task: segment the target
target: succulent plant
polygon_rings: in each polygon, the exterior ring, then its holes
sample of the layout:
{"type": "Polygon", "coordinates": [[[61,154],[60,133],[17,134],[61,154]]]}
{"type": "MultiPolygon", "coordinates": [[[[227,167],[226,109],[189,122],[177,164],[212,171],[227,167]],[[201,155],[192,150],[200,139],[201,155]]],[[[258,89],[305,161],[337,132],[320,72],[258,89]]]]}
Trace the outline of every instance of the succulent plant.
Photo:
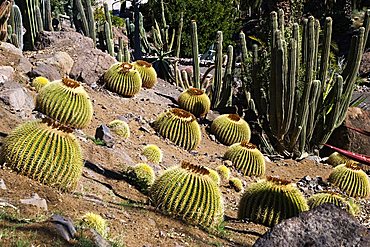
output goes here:
{"type": "Polygon", "coordinates": [[[151,162],[155,164],[160,164],[158,163],[162,162],[162,157],[163,157],[161,149],[156,145],[152,144],[148,144],[150,145],[145,146],[142,153],[141,154],[145,156],[149,162],[151,162]]]}
{"type": "Polygon", "coordinates": [[[342,164],[335,167],[329,177],[329,181],[340,188],[343,192],[347,193],[350,197],[358,197],[367,198],[370,194],[370,183],[366,173],[355,163],[348,163],[346,164],[342,164]]]}
{"type": "Polygon", "coordinates": [[[328,158],[327,163],[335,167],[341,164],[345,164],[349,162],[356,162],[337,152],[333,152],[328,158]]]}
{"type": "Polygon", "coordinates": [[[51,118],[65,125],[76,128],[85,128],[90,124],[93,114],[93,107],[89,96],[79,82],[68,78],[64,78],[61,80],[57,80],[49,83],[41,89],[36,99],[36,109],[51,118]]]}
{"type": "Polygon", "coordinates": [[[330,203],[344,209],[354,216],[355,212],[355,211],[350,203],[341,195],[337,193],[329,191],[325,192],[321,192],[313,195],[308,199],[308,204],[311,209],[325,203],[330,203]]]}
{"type": "Polygon", "coordinates": [[[232,161],[234,167],[242,172],[245,176],[263,176],[265,173],[265,160],[263,154],[257,149],[256,145],[252,144],[245,141],[240,142],[242,143],[236,143],[230,146],[224,156],[228,160],[232,161]]]}
{"type": "Polygon", "coordinates": [[[64,127],[49,119],[35,120],[24,123],[19,126],[12,131],[5,140],[0,155],[1,159],[0,163],[4,163],[13,170],[32,179],[51,186],[64,190],[73,190],[76,186],[82,172],[83,164],[82,155],[80,146],[71,129],[64,127]]]}
{"type": "Polygon", "coordinates": [[[142,86],[149,89],[154,87],[154,86],[157,82],[157,74],[151,63],[142,60],[138,60],[132,63],[132,64],[140,74],[142,79],[142,86]]]}
{"type": "Polygon", "coordinates": [[[119,62],[114,64],[105,72],[104,77],[105,86],[110,90],[119,94],[126,97],[131,97],[137,94],[140,90],[142,86],[142,79],[139,72],[134,68],[134,66],[129,63],[125,62],[119,62]]]}
{"type": "Polygon", "coordinates": [[[31,83],[31,86],[35,88],[38,93],[44,86],[50,82],[47,78],[40,76],[35,78],[34,78],[31,83]]]}
{"type": "Polygon", "coordinates": [[[229,168],[228,167],[224,165],[221,165],[217,167],[216,170],[219,174],[222,180],[229,180],[230,176],[230,172],[231,173],[229,168]]]}
{"type": "Polygon", "coordinates": [[[195,88],[188,88],[187,90],[181,93],[178,99],[178,103],[181,108],[192,113],[193,114],[197,117],[200,117],[206,115],[210,110],[211,103],[209,98],[205,92],[203,90],[195,88]]]}
{"type": "Polygon", "coordinates": [[[95,229],[102,237],[106,237],[107,235],[107,224],[106,220],[102,218],[99,214],[91,213],[93,212],[87,212],[82,218],[81,226],[82,224],[82,226],[95,229]]]}
{"type": "Polygon", "coordinates": [[[130,129],[128,124],[124,121],[117,119],[112,121],[107,125],[107,126],[116,134],[126,139],[130,137],[130,129]]]}
{"type": "Polygon", "coordinates": [[[180,218],[192,224],[196,224],[205,227],[217,227],[223,220],[223,203],[220,190],[214,181],[209,175],[209,170],[204,167],[184,162],[179,166],[173,167],[164,172],[159,178],[157,178],[150,190],[150,197],[154,206],[164,213],[176,217],[180,218]]]}
{"type": "Polygon", "coordinates": [[[236,192],[239,192],[243,190],[243,185],[242,181],[239,178],[233,177],[231,179],[230,177],[229,184],[233,189],[235,189],[236,192]]]}
{"type": "Polygon", "coordinates": [[[196,148],[199,144],[201,140],[201,132],[200,127],[194,115],[184,110],[176,108],[171,108],[173,109],[168,109],[159,115],[157,119],[154,121],[153,126],[160,135],[168,139],[173,142],[177,145],[187,150],[192,150],[196,148]]]}
{"type": "Polygon", "coordinates": [[[153,168],[149,165],[145,163],[139,163],[134,166],[128,169],[127,174],[128,175],[130,180],[135,184],[143,191],[147,191],[150,186],[154,183],[155,178],[155,174],[153,168]]]}
{"type": "Polygon", "coordinates": [[[239,206],[238,217],[241,219],[248,218],[250,221],[268,226],[272,226],[279,223],[284,219],[296,216],[301,212],[308,210],[308,206],[306,200],[301,192],[288,181],[273,177],[267,177],[267,179],[249,185],[243,194],[239,206]]]}
{"type": "Polygon", "coordinates": [[[209,172],[208,176],[210,176],[214,182],[218,185],[220,185],[221,181],[221,179],[219,175],[215,170],[208,168],[209,172]]]}
{"type": "Polygon", "coordinates": [[[211,125],[211,133],[215,135],[218,140],[225,145],[230,145],[244,141],[249,142],[251,135],[251,131],[249,126],[247,122],[240,117],[239,115],[235,114],[223,114],[214,120],[211,125]]]}

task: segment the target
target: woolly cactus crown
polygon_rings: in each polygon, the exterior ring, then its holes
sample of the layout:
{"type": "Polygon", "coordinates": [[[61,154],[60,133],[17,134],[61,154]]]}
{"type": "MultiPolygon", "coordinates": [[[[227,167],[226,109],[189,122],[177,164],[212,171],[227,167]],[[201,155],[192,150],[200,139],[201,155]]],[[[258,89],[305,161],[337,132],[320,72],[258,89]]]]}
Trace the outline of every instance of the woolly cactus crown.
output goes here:
{"type": "Polygon", "coordinates": [[[133,66],[137,69],[141,76],[142,80],[142,86],[149,89],[154,87],[154,86],[157,82],[157,74],[155,70],[152,66],[152,64],[147,62],[143,60],[138,60],[133,63],[133,66]]]}
{"type": "Polygon", "coordinates": [[[108,89],[121,95],[127,97],[131,97],[138,93],[142,86],[142,79],[139,72],[134,68],[134,66],[129,63],[125,62],[119,62],[112,65],[105,73],[103,77],[104,79],[105,85],[108,89]]]}
{"type": "Polygon", "coordinates": [[[191,164],[187,162],[183,162],[180,166],[176,166],[165,171],[155,182],[151,188],[150,197],[154,206],[155,206],[164,213],[180,218],[192,224],[197,224],[206,227],[216,227],[223,221],[223,204],[220,191],[217,185],[209,176],[209,171],[206,167],[191,164]]]}
{"type": "Polygon", "coordinates": [[[30,178],[45,184],[64,190],[73,190],[76,186],[79,179],[82,173],[83,163],[81,149],[79,143],[73,135],[71,129],[60,125],[51,120],[44,119],[30,121],[22,124],[13,130],[5,140],[0,155],[1,161],[6,163],[11,169],[30,178]]]}
{"type": "Polygon", "coordinates": [[[267,179],[250,185],[249,186],[244,193],[240,202],[238,216],[241,219],[247,218],[256,223],[260,223],[267,226],[272,226],[280,222],[284,219],[296,216],[301,212],[308,210],[308,205],[303,195],[297,188],[293,187],[290,181],[280,179],[273,177],[267,177],[267,179]]]}
{"type": "Polygon", "coordinates": [[[36,109],[51,118],[62,124],[76,128],[85,128],[90,124],[93,114],[93,107],[90,98],[80,83],[69,78],[64,78],[61,80],[56,80],[45,85],[40,91],[36,99],[36,109]]]}
{"type": "Polygon", "coordinates": [[[178,102],[181,108],[186,110],[190,112],[196,116],[197,117],[203,116],[209,112],[211,104],[209,97],[205,93],[203,90],[195,88],[190,88],[185,91],[181,93],[178,99],[178,102]]]}
{"type": "Polygon", "coordinates": [[[240,117],[239,115],[235,114],[225,114],[216,118],[212,123],[211,127],[211,131],[219,141],[225,145],[230,145],[244,141],[249,142],[251,135],[251,131],[249,126],[247,122],[240,117]]]}
{"type": "Polygon", "coordinates": [[[177,145],[187,150],[191,150],[196,148],[199,144],[201,140],[201,132],[200,127],[194,115],[184,110],[176,108],[172,108],[167,110],[160,114],[156,120],[153,124],[153,126],[160,135],[168,139],[173,142],[177,145]]]}

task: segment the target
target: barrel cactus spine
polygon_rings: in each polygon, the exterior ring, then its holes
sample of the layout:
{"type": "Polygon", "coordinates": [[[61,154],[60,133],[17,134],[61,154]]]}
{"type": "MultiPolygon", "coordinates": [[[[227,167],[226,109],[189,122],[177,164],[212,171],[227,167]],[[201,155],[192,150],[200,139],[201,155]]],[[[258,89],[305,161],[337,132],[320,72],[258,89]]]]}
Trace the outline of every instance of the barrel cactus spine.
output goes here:
{"type": "Polygon", "coordinates": [[[143,60],[138,60],[131,64],[137,69],[141,76],[142,80],[142,87],[150,89],[154,87],[154,86],[157,82],[157,74],[151,63],[147,62],[143,60]]]}
{"type": "Polygon", "coordinates": [[[161,150],[158,146],[153,144],[148,144],[150,145],[145,146],[141,154],[145,156],[149,162],[151,162],[155,164],[158,164],[162,162],[163,155],[161,150]]]}
{"type": "Polygon", "coordinates": [[[184,110],[177,108],[173,108],[167,110],[160,114],[154,122],[153,126],[160,135],[168,139],[173,142],[177,145],[187,150],[193,150],[198,146],[201,141],[201,132],[200,127],[194,115],[184,110]]]}
{"type": "Polygon", "coordinates": [[[90,124],[93,114],[93,107],[89,96],[80,83],[69,78],[64,78],[61,80],[57,80],[49,83],[41,89],[36,98],[36,109],[51,118],[65,125],[76,128],[85,128],[90,124]]]}
{"type": "Polygon", "coordinates": [[[217,228],[223,220],[223,203],[220,190],[214,181],[209,175],[209,171],[206,167],[191,164],[187,162],[183,162],[180,166],[173,167],[165,171],[161,176],[157,178],[150,190],[150,197],[152,202],[155,207],[165,214],[171,215],[177,218],[180,218],[187,222],[209,228],[217,228]]]}
{"type": "Polygon", "coordinates": [[[34,78],[31,83],[31,86],[35,88],[38,93],[44,86],[50,82],[47,78],[40,76],[35,78],[34,78]]]}
{"type": "Polygon", "coordinates": [[[72,129],[61,125],[50,119],[44,119],[40,120],[35,120],[24,123],[14,129],[5,140],[0,153],[1,159],[1,163],[4,163],[13,170],[32,179],[56,188],[69,191],[75,188],[82,173],[83,164],[81,148],[75,136],[71,133],[72,129]]]}
{"type": "Polygon", "coordinates": [[[211,125],[211,133],[214,134],[217,139],[218,140],[225,145],[232,145],[232,144],[244,141],[249,142],[251,135],[251,131],[249,126],[247,122],[238,115],[236,114],[223,114],[214,120],[211,125]]]}
{"type": "Polygon", "coordinates": [[[205,92],[203,90],[195,88],[188,88],[187,90],[181,93],[178,99],[178,103],[181,108],[190,112],[196,116],[197,117],[201,117],[205,115],[210,111],[211,103],[209,98],[205,92]]]}
{"type": "Polygon", "coordinates": [[[355,215],[356,211],[352,206],[354,204],[349,203],[349,201],[341,195],[337,193],[331,191],[327,191],[325,192],[321,192],[313,195],[307,200],[308,204],[311,209],[325,203],[330,203],[335,205],[346,210],[348,212],[353,215],[355,215]]]}
{"type": "Polygon", "coordinates": [[[119,62],[114,64],[105,72],[104,77],[105,85],[108,89],[121,95],[127,97],[131,97],[137,94],[140,90],[142,86],[142,80],[140,74],[130,63],[124,62],[119,62]]]}
{"type": "Polygon", "coordinates": [[[115,134],[116,134],[121,137],[126,139],[130,137],[130,129],[128,124],[124,121],[117,119],[112,121],[107,125],[115,134]]]}

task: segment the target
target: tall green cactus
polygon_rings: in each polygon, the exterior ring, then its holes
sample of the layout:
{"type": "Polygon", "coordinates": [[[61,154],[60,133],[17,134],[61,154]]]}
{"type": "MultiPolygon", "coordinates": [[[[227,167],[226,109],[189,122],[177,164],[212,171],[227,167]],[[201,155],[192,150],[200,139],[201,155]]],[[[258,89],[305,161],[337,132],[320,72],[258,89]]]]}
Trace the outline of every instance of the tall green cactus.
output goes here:
{"type": "Polygon", "coordinates": [[[193,81],[194,87],[200,89],[200,77],[199,58],[198,43],[197,26],[195,21],[193,21],[191,22],[192,38],[192,44],[193,64],[193,81]]]}
{"type": "Polygon", "coordinates": [[[15,0],[15,2],[21,11],[21,12],[23,19],[23,24],[26,30],[26,31],[24,35],[24,49],[29,50],[33,50],[34,48],[34,44],[37,33],[37,22],[35,12],[36,14],[35,9],[37,5],[37,4],[36,0],[15,0]]]}
{"type": "Polygon", "coordinates": [[[14,4],[12,7],[11,15],[9,21],[10,19],[10,24],[12,27],[12,34],[14,34],[16,35],[16,39],[18,43],[18,48],[23,49],[23,28],[22,15],[20,10],[18,6],[14,4]]]}
{"type": "MultiPolygon", "coordinates": [[[[52,20],[52,14],[50,0],[43,0],[43,9],[44,7],[43,15],[43,19],[44,29],[47,31],[53,31],[52,20]]],[[[90,2],[89,0],[88,2],[90,2]]]]}
{"type": "Polygon", "coordinates": [[[82,30],[85,36],[90,36],[89,27],[89,26],[84,9],[84,7],[82,3],[82,0],[74,0],[75,5],[77,12],[81,19],[82,25],[82,30]]]}
{"type": "Polygon", "coordinates": [[[91,2],[90,0],[89,0],[87,1],[86,2],[87,20],[88,21],[89,33],[89,37],[92,38],[95,47],[96,45],[96,28],[94,16],[92,7],[91,2]]]}

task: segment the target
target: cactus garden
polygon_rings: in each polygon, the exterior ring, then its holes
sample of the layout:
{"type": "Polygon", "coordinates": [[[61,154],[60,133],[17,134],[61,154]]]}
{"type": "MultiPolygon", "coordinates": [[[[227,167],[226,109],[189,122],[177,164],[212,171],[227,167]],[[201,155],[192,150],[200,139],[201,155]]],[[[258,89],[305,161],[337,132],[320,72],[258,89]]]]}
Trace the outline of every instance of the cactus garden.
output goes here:
{"type": "Polygon", "coordinates": [[[331,204],[345,217],[350,217],[358,231],[347,230],[345,224],[324,219],[315,221],[313,229],[325,228],[319,234],[330,235],[338,244],[344,241],[355,241],[357,246],[370,246],[370,37],[370,6],[368,1],[354,0],[320,1],[313,0],[281,1],[218,1],[160,0],[156,1],[54,0],[0,0],[0,246],[259,246],[262,239],[296,239],[297,244],[280,246],[327,246],[326,238],[313,231],[306,230],[304,236],[278,236],[272,232],[285,223],[288,231],[297,219],[303,220],[316,210],[326,210],[324,205],[331,204]],[[349,235],[335,234],[339,227],[349,235]],[[358,238],[349,234],[364,234],[358,238]]]}

